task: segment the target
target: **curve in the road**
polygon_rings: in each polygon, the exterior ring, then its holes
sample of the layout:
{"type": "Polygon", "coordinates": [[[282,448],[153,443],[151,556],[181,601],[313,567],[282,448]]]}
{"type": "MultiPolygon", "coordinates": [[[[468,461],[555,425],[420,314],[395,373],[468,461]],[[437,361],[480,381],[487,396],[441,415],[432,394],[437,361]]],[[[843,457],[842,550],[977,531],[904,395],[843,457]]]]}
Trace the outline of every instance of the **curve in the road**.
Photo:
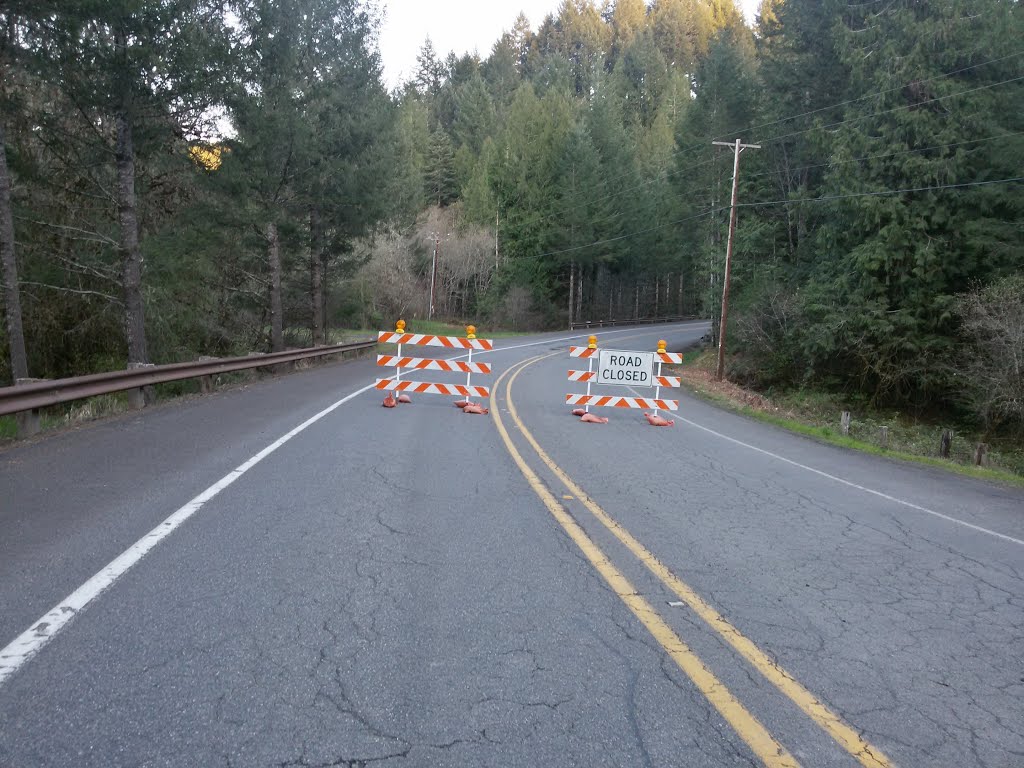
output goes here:
{"type": "Polygon", "coordinates": [[[866,768],[888,768],[892,764],[881,750],[867,741],[855,730],[727,620],[694,590],[662,563],[620,523],[599,506],[543,449],[519,417],[512,395],[512,388],[517,377],[529,366],[557,353],[525,361],[505,371],[497,381],[491,396],[491,407],[497,427],[508,450],[533,489],[616,592],[629,606],[667,651],[758,755],[766,765],[790,763],[775,763],[776,755],[784,754],[783,761],[792,759],[772,737],[768,736],[782,753],[768,749],[761,733],[763,727],[726,691],[728,698],[720,703],[712,697],[720,683],[712,675],[709,681],[690,673],[694,664],[701,671],[708,671],[704,665],[667,626],[643,615],[630,601],[638,600],[644,604],[644,611],[653,612],[653,608],[630,588],[622,591],[608,573],[619,574],[607,556],[598,549],[542,484],[513,443],[502,423],[496,398],[499,386],[505,378],[505,400],[511,420],[538,457],[599,522],[621,542],[647,569],[659,579],[745,659],[866,768]],[[685,651],[679,656],[673,653],[670,642],[663,641],[666,631],[685,651]]]}
{"type": "MultiPolygon", "coordinates": [[[[375,387],[370,384],[347,395],[325,408],[270,444],[179,508],[105,566],[0,650],[0,686],[45,646],[91,603],[141,560],[158,544],[169,536],[210,501],[276,450],[341,406],[375,387]]],[[[496,352],[551,344],[580,338],[579,334],[529,343],[502,346],[492,350],[496,352]]],[[[633,329],[624,329],[604,334],[624,333],[633,329]]],[[[462,359],[466,354],[451,359],[462,359]]]]}

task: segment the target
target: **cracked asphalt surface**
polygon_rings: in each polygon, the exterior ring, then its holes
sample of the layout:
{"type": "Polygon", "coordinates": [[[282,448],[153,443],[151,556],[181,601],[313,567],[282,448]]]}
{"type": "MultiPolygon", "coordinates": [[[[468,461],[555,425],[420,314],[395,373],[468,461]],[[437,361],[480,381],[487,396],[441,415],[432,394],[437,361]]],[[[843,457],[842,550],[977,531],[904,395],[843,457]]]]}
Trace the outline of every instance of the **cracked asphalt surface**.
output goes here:
{"type": "MultiPolygon", "coordinates": [[[[114,584],[0,687],[0,766],[282,766],[757,766],[752,753],[594,570],[526,483],[488,417],[461,415],[446,398],[423,395],[395,411],[379,408],[380,393],[369,390],[309,427],[230,485],[114,584]]],[[[681,417],[673,429],[651,429],[637,411],[614,410],[609,425],[582,424],[568,415],[562,396],[580,386],[566,381],[568,341],[557,335],[499,340],[487,384],[516,362],[561,349],[523,370],[511,390],[519,415],[544,449],[602,507],[742,632],[899,766],[1015,768],[1024,764],[1024,547],[854,489],[719,437],[725,435],[781,457],[1016,539],[1024,539],[1024,493],[818,444],[681,396],[681,417]]],[[[317,368],[45,437],[0,452],[0,647],[4,646],[169,514],[313,414],[373,381],[377,367],[363,360],[317,368]]],[[[854,766],[858,763],[687,608],[598,523],[540,462],[506,419],[516,445],[558,500],[719,679],[804,766],[854,766]]],[[[604,348],[653,349],[659,337],[680,349],[702,336],[706,325],[683,325],[601,333],[604,348]]]]}

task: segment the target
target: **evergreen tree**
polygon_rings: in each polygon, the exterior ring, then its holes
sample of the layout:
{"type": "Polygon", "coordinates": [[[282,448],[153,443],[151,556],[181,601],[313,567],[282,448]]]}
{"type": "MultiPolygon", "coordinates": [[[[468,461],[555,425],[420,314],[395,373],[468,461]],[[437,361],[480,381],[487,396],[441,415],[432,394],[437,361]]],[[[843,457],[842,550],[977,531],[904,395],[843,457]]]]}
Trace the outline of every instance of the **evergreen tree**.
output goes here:
{"type": "Polygon", "coordinates": [[[539,99],[528,83],[518,90],[511,105],[508,122],[491,171],[491,180],[502,215],[500,238],[509,264],[504,279],[530,288],[538,295],[546,295],[553,287],[553,265],[541,255],[555,249],[561,241],[560,222],[550,215],[557,203],[562,160],[573,123],[571,101],[562,93],[550,91],[539,99]]]}
{"type": "Polygon", "coordinates": [[[578,97],[588,98],[594,89],[596,74],[602,70],[606,55],[610,52],[611,34],[592,0],[563,0],[557,20],[557,49],[570,63],[575,93],[578,97]]]}
{"type": "Polygon", "coordinates": [[[622,55],[646,29],[646,8],[644,0],[617,0],[612,11],[611,24],[613,31],[613,42],[611,64],[613,67],[622,55]]]}
{"type": "Polygon", "coordinates": [[[681,68],[685,72],[690,73],[694,71],[698,57],[705,53],[712,31],[712,21],[709,7],[699,0],[655,0],[650,9],[650,23],[654,38],[665,59],[670,65],[681,68]]]}
{"type": "Polygon", "coordinates": [[[529,66],[530,56],[534,49],[535,36],[526,15],[520,12],[515,21],[511,32],[506,41],[503,36],[504,44],[512,51],[517,71],[521,77],[530,76],[529,66]]]}
{"type": "Polygon", "coordinates": [[[271,349],[284,348],[284,299],[295,258],[295,240],[305,233],[307,241],[304,272],[310,276],[309,307],[314,336],[323,338],[322,290],[328,257],[380,215],[376,194],[381,158],[372,150],[377,142],[387,137],[388,111],[376,55],[370,48],[374,23],[355,0],[282,0],[238,6],[242,46],[237,50],[242,72],[240,86],[231,96],[230,105],[238,136],[224,172],[237,175],[249,201],[248,212],[266,258],[271,349]]]}
{"type": "Polygon", "coordinates": [[[696,267],[695,278],[704,289],[700,292],[700,311],[714,317],[719,305],[729,213],[733,156],[731,151],[711,145],[712,140],[733,140],[735,127],[751,122],[755,107],[754,64],[735,29],[723,29],[714,35],[707,55],[698,66],[695,78],[695,98],[679,128],[677,142],[684,151],[677,155],[675,181],[679,195],[686,202],[681,212],[694,219],[687,226],[682,245],[692,253],[696,267]]]}
{"type": "MultiPolygon", "coordinates": [[[[221,40],[214,33],[225,28],[222,4],[213,0],[115,0],[103,3],[69,0],[47,17],[47,24],[37,24],[26,44],[33,51],[40,76],[54,85],[92,129],[77,134],[89,143],[82,153],[114,158],[114,193],[118,225],[118,246],[122,259],[121,282],[128,364],[141,364],[149,362],[144,309],[143,258],[137,166],[140,153],[152,153],[173,143],[179,135],[200,131],[200,119],[219,91],[217,68],[209,65],[222,54],[221,40]],[[95,131],[96,124],[111,126],[110,130],[95,131]]],[[[55,125],[59,118],[53,117],[45,122],[55,125]]],[[[36,6],[35,11],[45,14],[47,9],[36,6]]]]}
{"type": "Polygon", "coordinates": [[[445,66],[438,58],[431,40],[427,36],[416,57],[416,72],[414,76],[414,81],[420,94],[426,97],[433,97],[437,95],[445,79],[445,66]]]}
{"type": "Polygon", "coordinates": [[[25,22],[15,7],[0,12],[0,275],[3,285],[3,297],[6,338],[12,384],[20,378],[28,377],[28,363],[24,335],[11,193],[12,179],[7,160],[6,125],[12,114],[21,108],[11,86],[19,77],[18,67],[22,52],[17,44],[18,30],[25,22]]]}
{"type": "Polygon", "coordinates": [[[451,141],[447,133],[439,128],[431,133],[424,177],[427,195],[433,204],[442,207],[454,202],[457,197],[457,190],[454,163],[454,153],[451,141]]]}
{"type": "Polygon", "coordinates": [[[396,168],[387,197],[391,202],[391,217],[400,222],[412,220],[430,201],[426,176],[431,137],[428,108],[413,91],[405,95],[398,105],[396,118],[394,155],[396,168]]]}
{"type": "Polygon", "coordinates": [[[496,117],[493,105],[485,84],[479,73],[475,73],[471,79],[459,89],[456,98],[456,115],[454,125],[454,135],[459,143],[469,148],[475,155],[479,155],[484,141],[489,136],[494,136],[496,129],[496,117]]]}
{"type": "Polygon", "coordinates": [[[863,95],[846,106],[844,120],[832,130],[831,168],[825,179],[825,191],[837,195],[885,193],[839,200],[829,206],[830,220],[819,230],[819,250],[831,256],[818,262],[807,295],[812,330],[806,342],[813,362],[822,375],[855,376],[876,400],[924,405],[946,394],[942,361],[952,352],[953,295],[976,281],[1024,265],[1024,249],[1019,241],[1020,194],[1011,187],[947,187],[1016,176],[1022,154],[1022,113],[1004,105],[1023,102],[1013,58],[1022,30],[1014,3],[1004,0],[921,2],[899,0],[880,13],[848,12],[838,43],[855,92],[863,95]]]}
{"type": "Polygon", "coordinates": [[[520,83],[519,74],[517,68],[517,55],[509,38],[504,37],[493,45],[491,54],[482,66],[482,73],[494,103],[498,115],[504,115],[520,83]]]}
{"type": "Polygon", "coordinates": [[[645,127],[649,127],[659,109],[668,78],[669,68],[663,56],[655,44],[651,35],[644,34],[635,38],[633,42],[625,48],[615,67],[616,86],[629,120],[645,127]]]}

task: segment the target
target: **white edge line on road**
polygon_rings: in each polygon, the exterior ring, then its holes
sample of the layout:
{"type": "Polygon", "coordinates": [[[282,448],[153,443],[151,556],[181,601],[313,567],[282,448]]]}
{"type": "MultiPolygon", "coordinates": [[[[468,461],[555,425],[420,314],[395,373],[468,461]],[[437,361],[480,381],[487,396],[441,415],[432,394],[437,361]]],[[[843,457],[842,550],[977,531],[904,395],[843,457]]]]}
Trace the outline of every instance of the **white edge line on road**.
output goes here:
{"type": "Polygon", "coordinates": [[[265,448],[185,504],[108,564],[0,651],[0,685],[57,635],[76,616],[159,543],[173,532],[212,499],[260,462],[294,437],[348,401],[373,388],[371,384],[348,395],[311,417],[265,448]]]}
{"type": "MultiPolygon", "coordinates": [[[[677,415],[672,414],[680,421],[730,442],[773,458],[796,467],[855,489],[953,523],[1024,547],[1024,541],[968,522],[864,486],[800,463],[769,451],[741,441],[718,432],[677,415]]],[[[633,388],[629,387],[637,396],[641,396],[633,388]]]]}
{"type": "Polygon", "coordinates": [[[855,489],[944,520],[1015,544],[1024,546],[1024,541],[968,522],[925,507],[861,485],[792,460],[722,434],[684,418],[678,420],[733,443],[758,452],[801,469],[805,470],[855,489]]]}
{"type": "MultiPolygon", "coordinates": [[[[51,640],[95,599],[138,562],[151,550],[197,512],[208,502],[260,462],[294,437],[353,398],[375,387],[370,384],[344,397],[308,419],[272,443],[178,509],[99,571],[0,651],[0,686],[51,640]]],[[[547,344],[579,338],[589,333],[493,349],[492,352],[547,344]]],[[[612,333],[636,330],[636,326],[605,332],[612,333]]]]}

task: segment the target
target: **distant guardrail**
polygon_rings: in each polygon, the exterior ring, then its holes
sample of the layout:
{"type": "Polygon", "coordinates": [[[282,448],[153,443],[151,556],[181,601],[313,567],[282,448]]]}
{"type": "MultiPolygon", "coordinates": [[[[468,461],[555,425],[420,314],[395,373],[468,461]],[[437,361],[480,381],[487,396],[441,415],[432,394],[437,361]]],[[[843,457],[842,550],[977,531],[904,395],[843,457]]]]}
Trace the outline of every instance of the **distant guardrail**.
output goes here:
{"type": "Polygon", "coordinates": [[[629,319],[591,320],[575,322],[570,324],[570,330],[593,328],[612,327],[620,325],[658,324],[701,319],[696,316],[672,316],[674,317],[629,319]]]}
{"type": "Polygon", "coordinates": [[[230,358],[205,358],[198,361],[136,367],[128,370],[114,371],[56,380],[34,380],[14,386],[0,388],[0,415],[36,411],[41,408],[105,394],[141,389],[152,385],[237,371],[278,365],[316,357],[375,348],[378,342],[374,339],[349,343],[230,358]]]}

